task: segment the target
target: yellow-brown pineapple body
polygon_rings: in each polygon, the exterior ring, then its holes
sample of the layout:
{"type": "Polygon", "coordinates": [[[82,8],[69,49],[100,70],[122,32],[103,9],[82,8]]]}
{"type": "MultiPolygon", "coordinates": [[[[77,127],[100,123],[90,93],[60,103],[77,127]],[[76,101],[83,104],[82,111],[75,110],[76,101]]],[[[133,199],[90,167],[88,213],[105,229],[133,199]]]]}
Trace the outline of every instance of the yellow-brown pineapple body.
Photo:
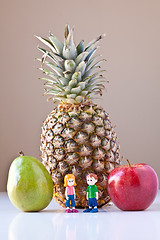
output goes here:
{"type": "Polygon", "coordinates": [[[52,178],[54,185],[54,197],[61,206],[65,207],[65,199],[64,176],[69,173],[73,173],[75,175],[77,184],[76,189],[76,197],[75,201],[78,208],[87,207],[89,202],[86,199],[86,190],[87,186],[86,179],[87,174],[92,172],[98,174],[98,180],[97,185],[99,192],[98,207],[102,206],[110,201],[109,194],[108,196],[106,185],[108,175],[112,169],[120,165],[120,149],[115,132],[109,119],[109,114],[97,105],[91,102],[87,102],[83,104],[61,104],[52,111],[44,122],[42,127],[41,142],[42,162],[49,172],[52,178]]]}

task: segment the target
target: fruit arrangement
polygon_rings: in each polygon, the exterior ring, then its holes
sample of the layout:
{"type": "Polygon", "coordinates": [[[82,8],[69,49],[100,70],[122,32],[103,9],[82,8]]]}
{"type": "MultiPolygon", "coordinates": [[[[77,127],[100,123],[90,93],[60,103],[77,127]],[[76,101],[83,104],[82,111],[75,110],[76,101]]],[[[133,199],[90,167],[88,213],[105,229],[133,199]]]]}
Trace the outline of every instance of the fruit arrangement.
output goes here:
{"type": "Polygon", "coordinates": [[[64,35],[64,44],[51,33],[48,39],[36,36],[40,41],[48,47],[48,50],[40,47],[37,48],[43,53],[42,59],[37,59],[42,63],[40,68],[47,77],[41,79],[45,80],[44,87],[45,94],[51,95],[48,99],[53,99],[54,103],[59,103],[52,111],[44,122],[42,128],[41,141],[42,163],[34,157],[26,156],[21,152],[19,157],[14,160],[11,164],[8,177],[7,188],[8,195],[11,201],[15,206],[23,211],[39,211],[48,206],[53,196],[62,207],[67,207],[66,212],[71,213],[77,213],[78,211],[75,207],[80,208],[89,207],[83,212],[98,212],[97,206],[100,207],[112,200],[117,207],[122,210],[143,210],[149,207],[156,197],[159,185],[157,175],[151,166],[143,163],[131,165],[127,159],[129,165],[121,165],[120,148],[116,134],[109,118],[109,114],[101,107],[96,104],[92,101],[97,94],[102,94],[104,78],[102,74],[104,70],[100,70],[100,64],[104,59],[97,60],[100,55],[93,56],[98,47],[97,45],[103,37],[102,35],[91,41],[85,48],[83,40],[76,46],[73,39],[73,30],[66,25],[64,35]],[[48,67],[44,69],[44,65],[48,67]]]}
{"type": "Polygon", "coordinates": [[[42,59],[38,59],[41,63],[40,69],[47,77],[41,79],[45,80],[44,87],[44,94],[49,94],[51,99],[58,102],[58,106],[55,107],[44,122],[42,127],[41,142],[42,162],[51,175],[54,185],[54,197],[61,206],[65,207],[65,201],[64,176],[69,173],[74,175],[77,179],[76,196],[76,206],[79,208],[88,206],[86,198],[86,178],[87,174],[92,172],[98,175],[98,179],[97,186],[99,190],[98,208],[110,201],[106,186],[108,174],[116,167],[120,165],[120,149],[116,134],[109,118],[109,114],[101,107],[91,101],[97,94],[102,95],[104,78],[102,74],[104,70],[100,70],[100,64],[104,59],[97,60],[100,55],[93,56],[97,49],[97,45],[104,35],[102,35],[92,41],[85,47],[83,40],[76,46],[73,39],[73,30],[67,25],[64,32],[64,44],[51,33],[47,39],[36,36],[40,41],[48,47],[48,50],[40,47],[37,48],[43,53],[42,59]],[[44,68],[45,65],[49,69],[44,68]]]}

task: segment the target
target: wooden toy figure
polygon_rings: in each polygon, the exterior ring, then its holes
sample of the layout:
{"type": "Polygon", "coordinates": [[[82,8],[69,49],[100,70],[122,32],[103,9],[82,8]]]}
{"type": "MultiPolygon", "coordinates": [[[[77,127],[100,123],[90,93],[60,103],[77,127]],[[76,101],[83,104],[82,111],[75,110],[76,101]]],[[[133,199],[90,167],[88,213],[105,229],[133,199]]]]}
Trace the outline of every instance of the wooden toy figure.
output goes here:
{"type": "Polygon", "coordinates": [[[76,213],[79,211],[75,209],[75,190],[74,186],[76,186],[75,176],[72,174],[68,174],[66,175],[65,176],[64,181],[64,185],[66,188],[65,192],[66,200],[66,208],[67,206],[66,212],[69,213],[76,213]],[[69,208],[72,207],[72,209],[69,208]]]}
{"type": "Polygon", "coordinates": [[[86,197],[88,201],[89,208],[83,211],[84,212],[89,212],[93,213],[98,212],[97,206],[98,194],[98,189],[96,185],[95,184],[98,180],[98,178],[96,174],[91,173],[87,175],[87,183],[89,186],[87,188],[86,193],[86,197]]]}

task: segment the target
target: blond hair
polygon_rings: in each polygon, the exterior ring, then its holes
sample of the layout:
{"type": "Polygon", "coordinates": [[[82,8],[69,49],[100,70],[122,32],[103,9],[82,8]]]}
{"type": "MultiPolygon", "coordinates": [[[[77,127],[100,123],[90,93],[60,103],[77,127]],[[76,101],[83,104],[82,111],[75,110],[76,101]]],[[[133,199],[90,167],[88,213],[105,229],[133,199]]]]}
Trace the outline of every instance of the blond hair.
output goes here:
{"type": "Polygon", "coordinates": [[[71,179],[70,178],[74,180],[74,182],[73,186],[76,186],[77,185],[75,180],[75,176],[72,174],[67,174],[66,176],[65,174],[64,183],[64,187],[67,187],[68,185],[67,181],[69,180],[67,179],[71,179]]]}

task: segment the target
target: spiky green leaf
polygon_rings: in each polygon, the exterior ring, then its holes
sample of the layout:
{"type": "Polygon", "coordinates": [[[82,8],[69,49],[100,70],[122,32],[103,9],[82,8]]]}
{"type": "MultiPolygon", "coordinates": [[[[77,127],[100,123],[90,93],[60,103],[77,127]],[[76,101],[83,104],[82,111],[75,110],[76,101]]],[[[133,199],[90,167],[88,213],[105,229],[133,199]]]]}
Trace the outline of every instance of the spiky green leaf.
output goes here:
{"type": "Polygon", "coordinates": [[[48,56],[55,64],[63,69],[64,67],[64,62],[63,64],[64,60],[63,59],[59,59],[59,60],[55,58],[57,57],[53,56],[52,55],[52,54],[46,50],[42,48],[38,47],[39,50],[45,54],[47,54],[47,58],[48,56]]]}
{"type": "Polygon", "coordinates": [[[53,45],[52,42],[49,41],[49,40],[35,35],[36,38],[38,39],[47,46],[48,46],[55,54],[56,50],[53,45]]]}
{"type": "Polygon", "coordinates": [[[80,86],[78,87],[76,87],[71,89],[71,93],[78,94],[82,91],[80,86]]]}
{"type": "Polygon", "coordinates": [[[84,40],[80,41],[80,42],[77,46],[77,55],[78,55],[84,51],[84,40]]]}
{"type": "Polygon", "coordinates": [[[90,42],[88,42],[90,43],[86,46],[85,51],[92,47],[96,44],[103,38],[105,37],[105,34],[103,34],[101,35],[95,39],[94,39],[90,42]]]}
{"type": "Polygon", "coordinates": [[[88,55],[88,52],[81,52],[83,53],[79,54],[75,60],[75,62],[77,65],[81,62],[85,60],[88,55]]]}
{"type": "Polygon", "coordinates": [[[89,53],[85,60],[87,62],[90,58],[96,51],[98,48],[97,46],[96,48],[95,48],[89,52],[89,53]]]}
{"type": "Polygon", "coordinates": [[[83,61],[79,63],[75,71],[76,72],[81,72],[82,77],[83,76],[85,72],[86,67],[86,63],[83,61]]]}
{"type": "Polygon", "coordinates": [[[63,49],[64,45],[60,40],[50,33],[50,34],[49,38],[51,42],[56,50],[58,54],[62,54],[63,49]]]}

